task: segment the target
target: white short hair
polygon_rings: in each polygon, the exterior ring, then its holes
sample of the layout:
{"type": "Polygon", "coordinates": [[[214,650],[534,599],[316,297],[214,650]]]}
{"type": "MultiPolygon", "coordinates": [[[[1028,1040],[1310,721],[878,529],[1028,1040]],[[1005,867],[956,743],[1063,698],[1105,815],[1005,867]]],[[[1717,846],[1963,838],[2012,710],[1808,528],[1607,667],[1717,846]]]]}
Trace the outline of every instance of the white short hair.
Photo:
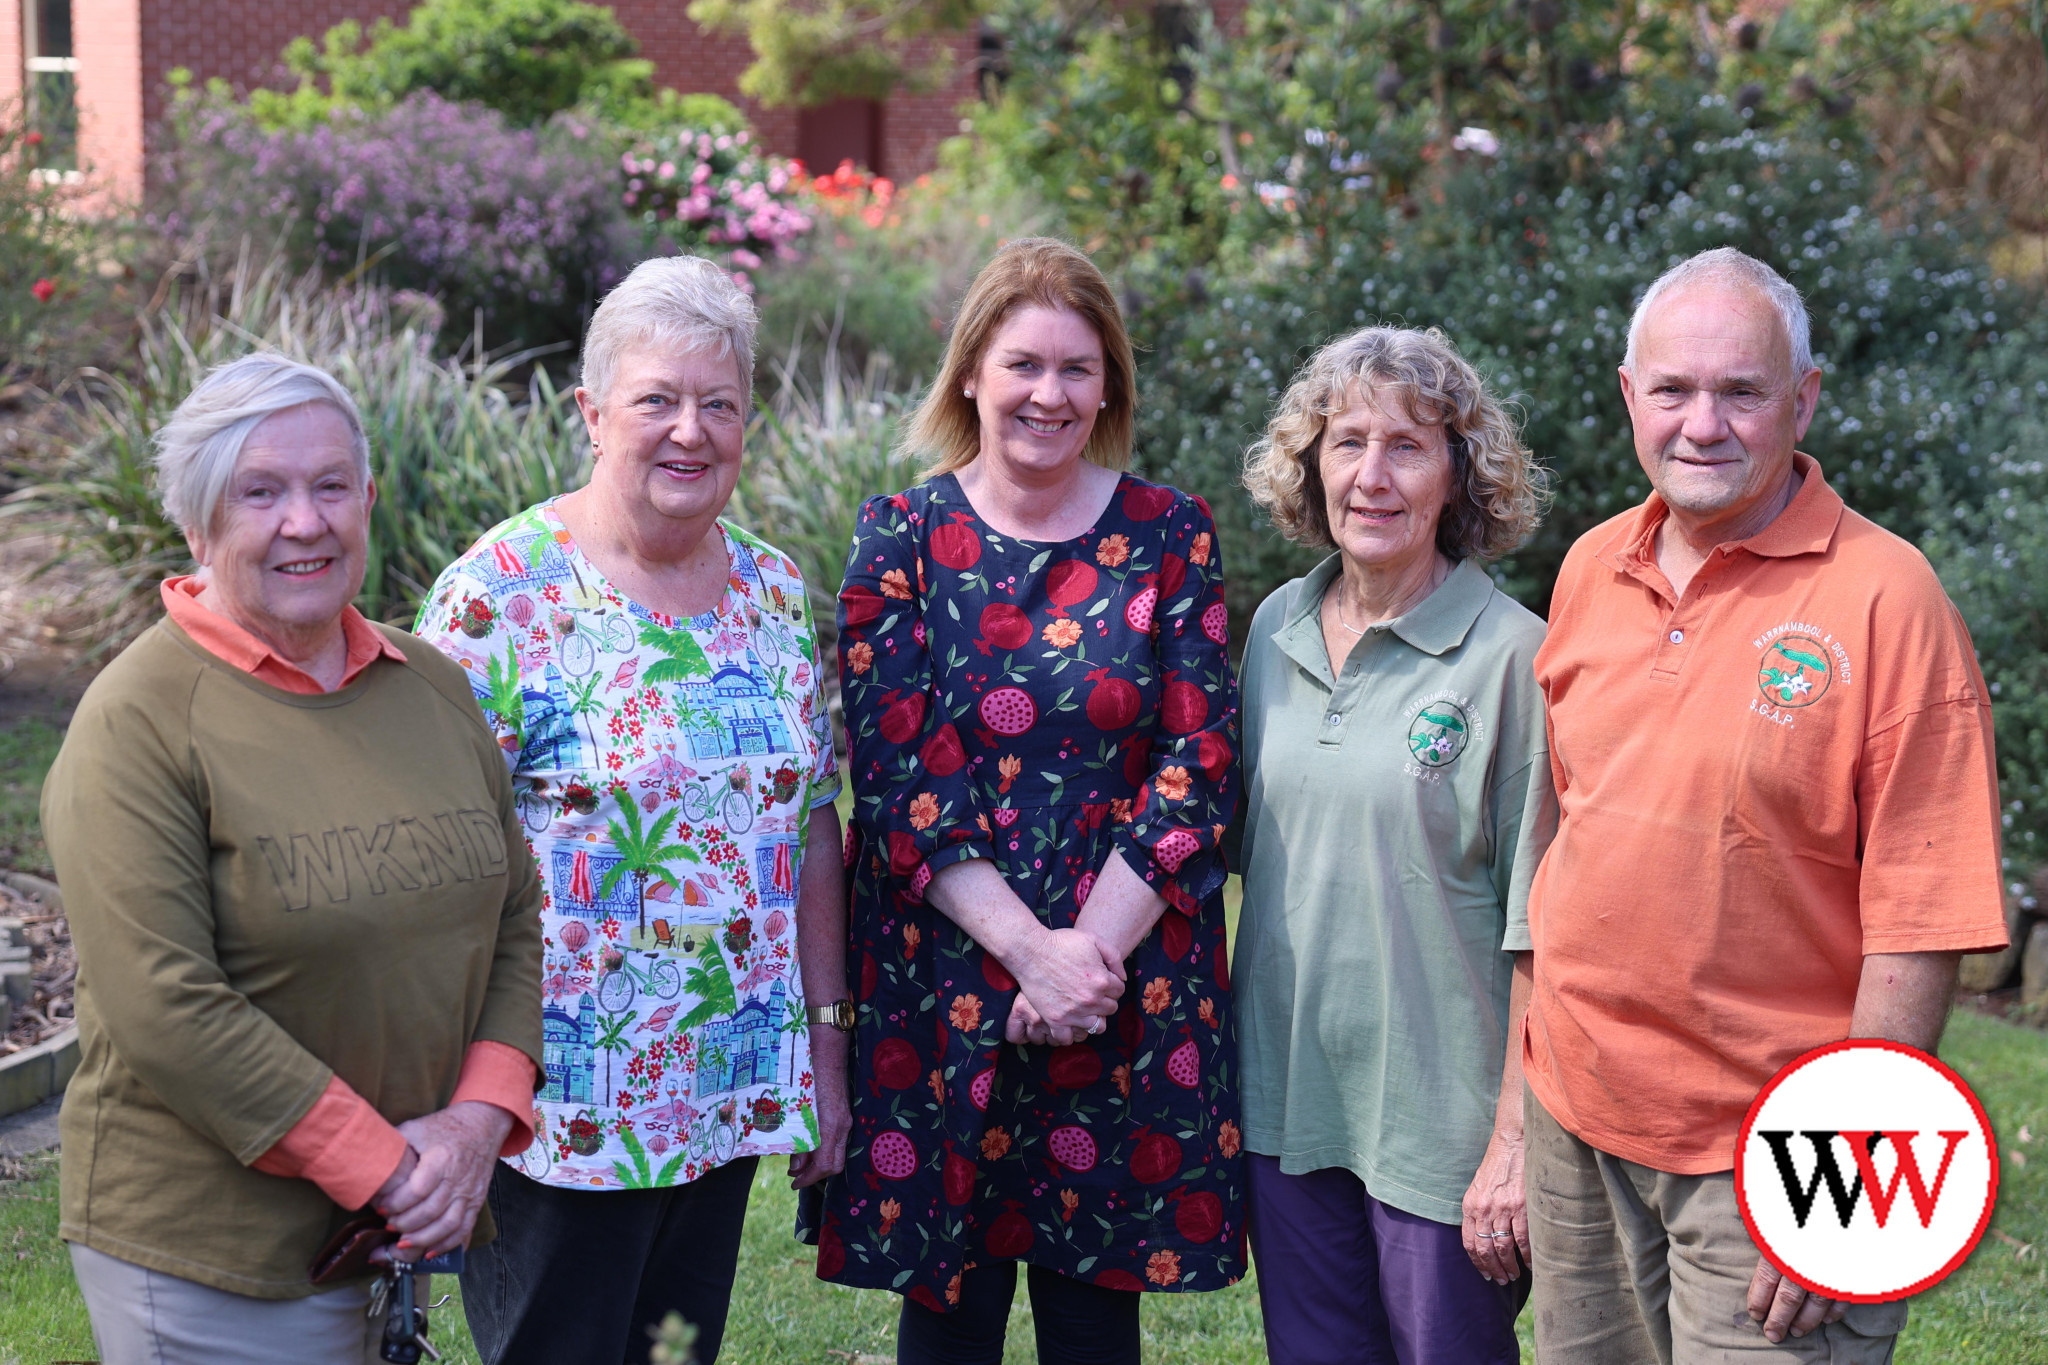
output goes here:
{"type": "Polygon", "coordinates": [[[757,316],[753,302],[725,270],[708,260],[690,255],[649,259],[633,269],[600,303],[587,330],[582,353],[582,385],[601,407],[606,400],[622,354],[631,347],[652,343],[669,345],[681,351],[708,350],[720,358],[735,359],[744,399],[752,394],[757,316]]]}
{"type": "Polygon", "coordinates": [[[1773,268],[1733,247],[1722,247],[1697,254],[1664,273],[1644,292],[1630,319],[1624,365],[1633,375],[1636,368],[1639,336],[1650,308],[1668,293],[1696,284],[1732,284],[1753,288],[1767,300],[1779,316],[1788,337],[1794,379],[1802,377],[1814,368],[1809,316],[1799,291],[1773,268]]]}
{"type": "Polygon", "coordinates": [[[256,352],[218,366],[201,380],[154,436],[158,496],[168,517],[188,535],[212,531],[219,507],[249,434],[269,416],[310,403],[326,403],[339,411],[350,427],[360,476],[369,478],[369,446],[361,417],[349,392],[325,371],[272,352],[256,352]]]}

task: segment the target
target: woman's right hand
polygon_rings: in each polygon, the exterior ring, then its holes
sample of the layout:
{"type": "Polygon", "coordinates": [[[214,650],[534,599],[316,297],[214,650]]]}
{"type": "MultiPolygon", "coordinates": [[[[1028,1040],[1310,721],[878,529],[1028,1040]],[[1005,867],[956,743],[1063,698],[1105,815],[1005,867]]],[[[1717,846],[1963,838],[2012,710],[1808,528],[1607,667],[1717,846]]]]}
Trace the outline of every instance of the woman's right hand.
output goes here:
{"type": "Polygon", "coordinates": [[[1049,1030],[1055,1043],[1063,1044],[1105,1027],[1122,993],[1126,976],[1122,962],[1112,960],[1094,937],[1076,928],[1045,930],[1034,937],[1016,962],[1007,963],[1032,1009],[1049,1030]]]}

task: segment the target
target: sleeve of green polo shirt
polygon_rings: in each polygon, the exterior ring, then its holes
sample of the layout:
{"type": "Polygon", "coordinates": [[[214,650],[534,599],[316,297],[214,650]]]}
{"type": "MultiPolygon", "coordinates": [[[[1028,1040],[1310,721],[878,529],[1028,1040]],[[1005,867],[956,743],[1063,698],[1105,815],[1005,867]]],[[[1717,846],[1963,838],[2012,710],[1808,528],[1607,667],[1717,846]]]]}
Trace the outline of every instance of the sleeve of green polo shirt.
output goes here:
{"type": "Polygon", "coordinates": [[[1493,820],[1492,880],[1505,912],[1504,952],[1533,951],[1526,911],[1534,875],[1557,830],[1558,808],[1549,756],[1542,693],[1533,676],[1533,650],[1516,660],[1514,678],[1506,694],[1496,779],[1489,796],[1493,820]]]}

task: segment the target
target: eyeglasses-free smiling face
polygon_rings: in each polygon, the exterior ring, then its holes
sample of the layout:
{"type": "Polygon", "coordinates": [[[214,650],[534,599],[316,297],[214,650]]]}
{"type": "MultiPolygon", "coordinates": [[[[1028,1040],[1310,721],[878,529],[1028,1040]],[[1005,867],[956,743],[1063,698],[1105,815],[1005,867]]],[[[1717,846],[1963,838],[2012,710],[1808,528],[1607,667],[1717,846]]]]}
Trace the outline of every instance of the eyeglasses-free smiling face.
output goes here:
{"type": "Polygon", "coordinates": [[[1644,319],[1637,343],[1635,372],[1623,367],[1619,378],[1631,418],[1639,463],[1674,515],[1704,526],[1727,525],[1735,535],[1750,532],[1745,523],[1762,509],[1774,508],[1789,476],[1796,444],[1804,435],[1815,411],[1821,376],[1817,369],[1803,376],[1792,372],[1790,339],[1776,311],[1760,293],[1739,285],[1701,284],[1659,301],[1644,319]]]}
{"type": "Polygon", "coordinates": [[[314,402],[277,412],[257,425],[245,441],[210,531],[189,537],[195,559],[207,568],[207,590],[227,615],[274,643],[328,630],[360,590],[365,576],[369,517],[376,490],[360,468],[351,428],[343,415],[329,404],[314,402]]]}
{"type": "Polygon", "coordinates": [[[644,502],[661,516],[682,520],[712,519],[723,511],[739,479],[748,397],[740,388],[738,366],[732,358],[701,349],[675,353],[664,348],[641,347],[622,356],[604,404],[600,408],[586,389],[576,391],[598,457],[591,482],[604,482],[612,496],[644,502]]]}
{"type": "Polygon", "coordinates": [[[1347,558],[1369,568],[1396,571],[1429,558],[1435,551],[1437,526],[1451,493],[1454,469],[1445,426],[1417,420],[1399,399],[1353,386],[1346,408],[1328,419],[1319,446],[1318,465],[1331,537],[1347,558]]]}
{"type": "Polygon", "coordinates": [[[980,454],[1022,471],[1052,472],[1078,459],[1087,445],[1105,395],[1105,366],[1102,342],[1094,327],[1076,311],[1032,305],[1016,309],[993,334],[976,371],[973,388],[980,428],[980,454]]]}

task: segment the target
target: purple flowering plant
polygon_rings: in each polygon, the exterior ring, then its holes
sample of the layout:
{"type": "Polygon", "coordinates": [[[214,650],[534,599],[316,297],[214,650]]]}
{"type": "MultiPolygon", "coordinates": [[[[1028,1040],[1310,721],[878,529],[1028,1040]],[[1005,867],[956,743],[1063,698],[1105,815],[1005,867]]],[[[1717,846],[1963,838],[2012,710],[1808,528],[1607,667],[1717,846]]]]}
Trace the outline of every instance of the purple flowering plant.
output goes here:
{"type": "Polygon", "coordinates": [[[736,282],[751,292],[753,273],[770,257],[791,261],[799,256],[797,243],[814,225],[806,206],[807,181],[801,163],[770,156],[754,145],[749,131],[713,132],[684,127],[639,138],[620,155],[620,201],[624,211],[639,220],[647,237],[672,249],[715,257],[722,253],[736,282]]]}

